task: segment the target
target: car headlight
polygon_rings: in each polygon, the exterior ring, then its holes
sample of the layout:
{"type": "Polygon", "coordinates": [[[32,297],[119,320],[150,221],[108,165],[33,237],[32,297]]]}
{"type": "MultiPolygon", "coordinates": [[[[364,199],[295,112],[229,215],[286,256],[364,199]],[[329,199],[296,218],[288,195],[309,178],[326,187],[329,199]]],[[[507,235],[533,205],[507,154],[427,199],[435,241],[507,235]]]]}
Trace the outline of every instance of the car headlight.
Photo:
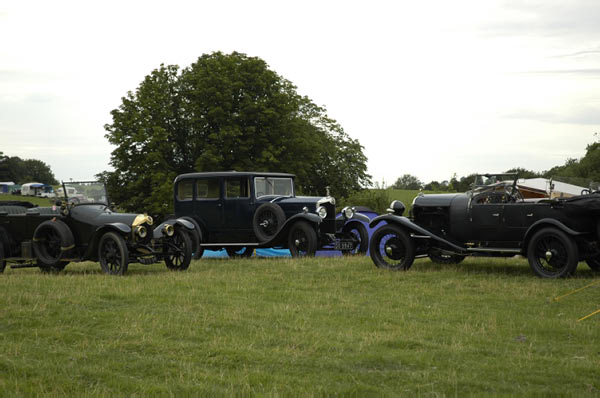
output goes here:
{"type": "Polygon", "coordinates": [[[342,214],[343,214],[345,218],[349,219],[353,217],[355,213],[354,209],[351,207],[346,207],[342,209],[342,214]]]}
{"type": "Polygon", "coordinates": [[[135,229],[135,231],[136,235],[143,239],[144,238],[147,236],[147,231],[146,227],[142,225],[143,226],[137,226],[135,229]]]}
{"type": "Polygon", "coordinates": [[[168,224],[167,224],[163,227],[162,231],[164,235],[169,236],[169,237],[174,235],[174,228],[172,225],[168,224]]]}
{"type": "Polygon", "coordinates": [[[135,218],[132,224],[133,227],[146,223],[149,225],[153,225],[153,221],[152,217],[146,214],[140,214],[135,217],[135,218]]]}
{"type": "Polygon", "coordinates": [[[327,211],[325,207],[321,206],[319,206],[316,211],[320,218],[324,219],[327,215],[327,211]]]}

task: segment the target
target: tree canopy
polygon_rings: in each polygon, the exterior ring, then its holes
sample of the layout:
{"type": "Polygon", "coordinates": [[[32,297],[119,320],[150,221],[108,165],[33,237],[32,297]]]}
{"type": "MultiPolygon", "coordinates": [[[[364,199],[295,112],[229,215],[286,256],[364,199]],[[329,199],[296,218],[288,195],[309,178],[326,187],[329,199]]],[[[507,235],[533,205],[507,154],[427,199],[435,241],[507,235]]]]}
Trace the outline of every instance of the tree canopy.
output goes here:
{"type": "Polygon", "coordinates": [[[0,181],[11,181],[20,184],[31,182],[38,182],[51,185],[59,184],[49,166],[42,161],[35,159],[26,159],[24,160],[16,156],[10,157],[0,152],[0,181]]]}
{"type": "Polygon", "coordinates": [[[394,189],[417,190],[423,188],[423,183],[415,176],[408,174],[404,174],[396,180],[396,181],[392,186],[393,190],[394,189]]]}
{"type": "Polygon", "coordinates": [[[358,141],[349,137],[338,123],[327,116],[325,109],[314,104],[308,97],[299,95],[294,85],[270,69],[263,60],[238,53],[226,54],[217,52],[203,55],[192,65],[181,70],[177,65],[162,65],[148,75],[134,92],[128,92],[118,109],[111,111],[112,123],[105,126],[108,141],[116,146],[111,155],[111,164],[115,170],[101,173],[101,177],[106,179],[115,199],[125,210],[145,209],[155,214],[166,214],[171,207],[173,178],[178,174],[197,171],[276,171],[296,174],[299,191],[305,194],[325,194],[325,186],[330,186],[333,194],[343,196],[370,184],[370,177],[366,172],[366,158],[358,141]]]}

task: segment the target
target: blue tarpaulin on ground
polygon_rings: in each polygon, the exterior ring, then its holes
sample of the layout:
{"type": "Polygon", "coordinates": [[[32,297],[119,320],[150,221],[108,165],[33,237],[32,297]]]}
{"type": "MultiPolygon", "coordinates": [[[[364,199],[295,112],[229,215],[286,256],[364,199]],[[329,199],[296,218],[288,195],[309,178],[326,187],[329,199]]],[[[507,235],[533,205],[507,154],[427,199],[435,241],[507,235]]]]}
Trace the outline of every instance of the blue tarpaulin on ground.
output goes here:
{"type": "MultiPolygon", "coordinates": [[[[289,249],[263,248],[255,249],[253,256],[264,257],[290,257],[291,255],[289,249]]],[[[202,258],[221,258],[228,257],[227,253],[224,249],[219,251],[209,250],[205,250],[202,258]]],[[[341,256],[341,251],[334,251],[328,250],[326,251],[317,251],[316,256],[328,257],[337,256],[341,256]]],[[[360,213],[365,215],[372,219],[376,217],[378,214],[370,210],[361,210],[360,213]]],[[[365,223],[363,223],[367,229],[370,238],[374,229],[372,229],[365,223]]],[[[367,250],[367,256],[369,253],[367,250]]]]}

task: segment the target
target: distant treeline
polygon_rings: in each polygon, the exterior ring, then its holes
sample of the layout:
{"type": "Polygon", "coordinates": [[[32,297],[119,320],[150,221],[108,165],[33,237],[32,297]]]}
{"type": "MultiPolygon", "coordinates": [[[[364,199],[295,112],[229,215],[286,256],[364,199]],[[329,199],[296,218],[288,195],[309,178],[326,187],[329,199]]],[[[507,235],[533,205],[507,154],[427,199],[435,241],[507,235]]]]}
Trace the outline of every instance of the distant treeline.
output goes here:
{"type": "MultiPolygon", "coordinates": [[[[580,159],[569,158],[562,166],[556,166],[546,171],[538,172],[518,167],[503,171],[507,173],[518,173],[520,178],[551,178],[562,181],[585,187],[589,187],[590,183],[596,183],[600,182],[600,142],[595,142],[586,146],[586,155],[580,159]]],[[[472,174],[465,176],[459,178],[455,173],[449,180],[440,181],[432,181],[428,183],[423,183],[416,177],[409,174],[405,174],[398,178],[391,188],[396,189],[443,191],[456,192],[468,191],[473,182],[476,174],[472,174]]]]}
{"type": "Polygon", "coordinates": [[[0,152],[0,182],[13,182],[17,184],[22,184],[30,182],[37,182],[52,185],[56,185],[59,184],[49,166],[42,161],[35,159],[22,159],[16,156],[11,157],[7,156],[2,152],[0,152]]]}

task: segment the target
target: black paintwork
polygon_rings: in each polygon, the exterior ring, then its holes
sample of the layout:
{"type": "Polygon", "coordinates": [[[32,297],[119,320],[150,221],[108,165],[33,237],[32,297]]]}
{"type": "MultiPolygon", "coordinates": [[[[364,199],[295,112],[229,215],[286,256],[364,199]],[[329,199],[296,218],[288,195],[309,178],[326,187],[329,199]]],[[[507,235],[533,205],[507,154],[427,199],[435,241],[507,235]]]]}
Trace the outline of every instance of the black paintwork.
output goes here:
{"type": "Polygon", "coordinates": [[[217,250],[229,245],[242,244],[253,247],[286,247],[289,228],[297,221],[304,221],[310,224],[317,233],[319,250],[332,249],[336,241],[349,240],[341,232],[345,223],[362,221],[368,223],[369,218],[356,212],[351,220],[341,217],[336,221],[335,199],[331,197],[318,197],[296,196],[293,174],[253,172],[206,172],[179,175],[174,182],[174,209],[176,217],[190,216],[196,220],[200,226],[202,235],[202,247],[217,250]],[[280,207],[285,215],[285,221],[275,236],[267,241],[260,241],[254,232],[253,217],[257,209],[264,203],[273,203],[280,207]],[[286,195],[257,195],[255,178],[292,179],[292,190],[286,195]],[[247,196],[242,198],[228,198],[226,193],[227,181],[240,179],[249,183],[247,196]],[[195,182],[199,180],[213,180],[220,192],[213,194],[211,199],[199,198],[198,187],[195,182]],[[188,196],[183,198],[177,193],[182,191],[181,184],[189,184],[194,182],[188,196]],[[327,216],[322,220],[316,213],[318,205],[327,209],[327,216]]]}
{"type": "MultiPolygon", "coordinates": [[[[74,239],[74,246],[64,253],[61,258],[61,262],[98,261],[98,242],[104,233],[114,232],[122,236],[127,246],[129,254],[128,263],[137,262],[151,263],[161,260],[172,252],[163,241],[163,228],[167,223],[176,228],[182,227],[191,232],[195,227],[187,220],[170,220],[154,228],[150,217],[138,225],[145,227],[148,235],[142,239],[132,228],[133,221],[141,214],[121,213],[112,211],[108,205],[108,196],[103,196],[104,202],[94,202],[74,203],[65,193],[65,197],[60,199],[52,207],[34,207],[28,202],[15,201],[0,203],[0,244],[2,245],[5,261],[18,267],[28,264],[35,266],[39,259],[32,245],[36,228],[45,221],[62,222],[67,226],[74,239]]],[[[64,193],[68,192],[63,184],[64,193]]]]}
{"type": "Polygon", "coordinates": [[[598,258],[600,254],[599,230],[600,212],[600,192],[566,199],[523,199],[516,189],[517,175],[512,183],[505,182],[483,187],[476,187],[467,193],[418,195],[414,201],[408,218],[402,215],[402,206],[397,206],[401,211],[395,212],[380,216],[372,220],[371,227],[375,227],[383,221],[400,227],[408,233],[415,248],[415,256],[427,255],[433,250],[450,254],[463,256],[472,254],[493,256],[518,254],[527,255],[529,241],[536,232],[548,227],[562,231],[573,238],[576,243],[579,260],[598,258]]]}

